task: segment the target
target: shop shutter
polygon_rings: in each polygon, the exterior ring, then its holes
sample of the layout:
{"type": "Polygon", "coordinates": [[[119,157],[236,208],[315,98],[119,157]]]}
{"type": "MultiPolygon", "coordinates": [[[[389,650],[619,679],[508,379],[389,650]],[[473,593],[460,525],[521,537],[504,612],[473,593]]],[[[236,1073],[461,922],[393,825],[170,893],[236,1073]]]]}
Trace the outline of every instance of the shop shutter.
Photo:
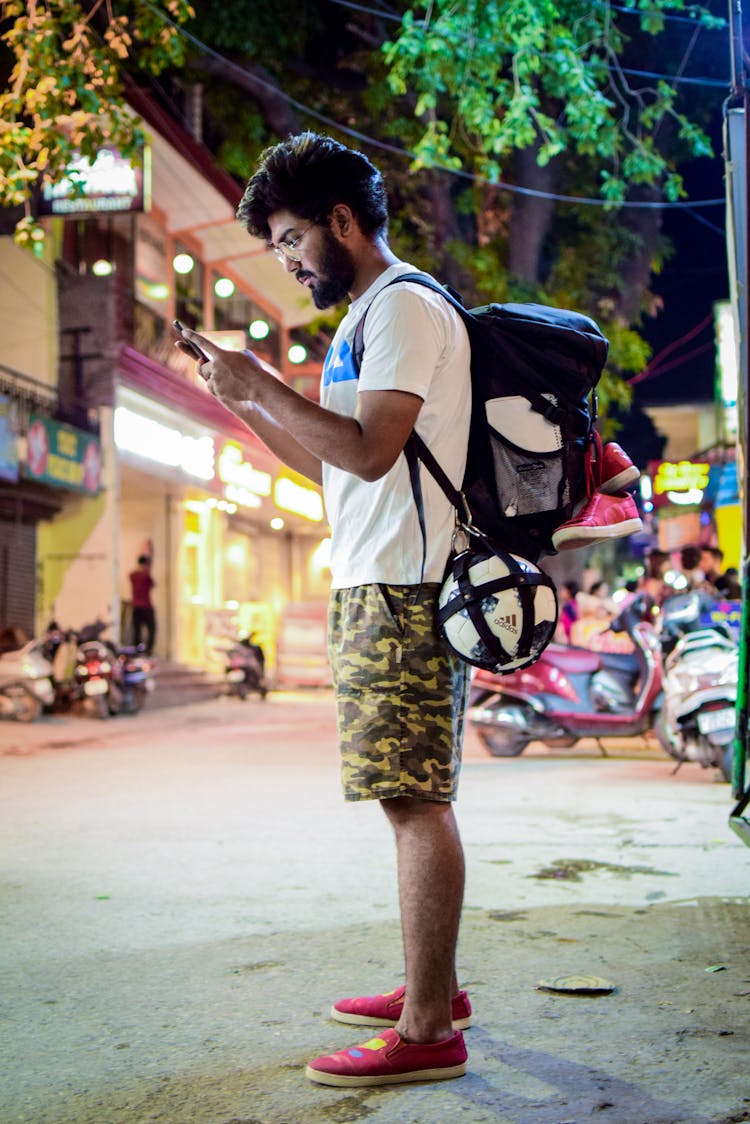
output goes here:
{"type": "Polygon", "coordinates": [[[22,629],[30,636],[34,636],[34,620],[36,569],[36,527],[32,524],[13,523],[0,520],[0,628],[14,626],[22,629]]]}

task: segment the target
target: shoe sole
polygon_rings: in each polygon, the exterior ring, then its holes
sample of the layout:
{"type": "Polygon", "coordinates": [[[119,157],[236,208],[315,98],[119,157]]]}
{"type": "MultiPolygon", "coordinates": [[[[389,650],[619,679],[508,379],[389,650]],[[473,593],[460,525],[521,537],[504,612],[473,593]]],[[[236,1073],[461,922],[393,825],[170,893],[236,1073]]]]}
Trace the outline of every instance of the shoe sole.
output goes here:
{"type": "MultiPolygon", "coordinates": [[[[337,1011],[334,1005],[330,1012],[330,1017],[338,1022],[350,1025],[375,1026],[395,1027],[398,1020],[393,1020],[337,1011]]],[[[454,1030],[462,1030],[470,1028],[472,1024],[472,1016],[466,1016],[453,1021],[452,1025],[454,1030]]]]}
{"type": "Polygon", "coordinates": [[[598,490],[603,493],[608,494],[615,494],[623,489],[639,480],[641,474],[639,469],[634,465],[630,465],[614,476],[601,483],[598,490]]]}
{"type": "Polygon", "coordinates": [[[307,1065],[305,1073],[308,1079],[319,1084],[337,1087],[360,1087],[454,1079],[464,1075],[466,1071],[466,1062],[455,1066],[421,1070],[403,1073],[371,1075],[342,1075],[318,1071],[307,1065]]]}
{"type": "Polygon", "coordinates": [[[580,547],[594,545],[599,542],[628,536],[642,530],[643,525],[640,518],[634,518],[609,526],[602,527],[580,528],[560,529],[552,535],[552,542],[555,549],[574,549],[580,547]]]}

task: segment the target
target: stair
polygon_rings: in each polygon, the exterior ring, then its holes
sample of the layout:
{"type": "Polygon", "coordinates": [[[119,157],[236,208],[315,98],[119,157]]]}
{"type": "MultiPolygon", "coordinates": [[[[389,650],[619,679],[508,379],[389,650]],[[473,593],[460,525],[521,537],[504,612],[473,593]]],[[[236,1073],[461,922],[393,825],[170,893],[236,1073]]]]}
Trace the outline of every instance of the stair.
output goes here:
{"type": "Polygon", "coordinates": [[[185,704],[207,700],[222,695],[224,691],[224,680],[222,676],[214,675],[201,668],[190,667],[174,661],[156,660],[152,673],[155,684],[154,690],[150,693],[145,705],[148,710],[185,704]]]}

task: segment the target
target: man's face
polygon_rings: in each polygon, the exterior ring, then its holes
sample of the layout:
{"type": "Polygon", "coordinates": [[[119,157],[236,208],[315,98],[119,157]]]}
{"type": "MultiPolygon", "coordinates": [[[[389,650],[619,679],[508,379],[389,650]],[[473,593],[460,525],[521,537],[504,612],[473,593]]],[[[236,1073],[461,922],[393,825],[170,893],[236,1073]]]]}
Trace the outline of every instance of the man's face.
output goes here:
{"type": "Polygon", "coordinates": [[[330,227],[311,223],[287,210],[273,213],[269,220],[272,240],[281,258],[282,266],[294,274],[298,282],[309,288],[316,308],[323,309],[336,305],[345,299],[353,286],[356,270],[353,258],[347,247],[332,232],[330,227]]]}

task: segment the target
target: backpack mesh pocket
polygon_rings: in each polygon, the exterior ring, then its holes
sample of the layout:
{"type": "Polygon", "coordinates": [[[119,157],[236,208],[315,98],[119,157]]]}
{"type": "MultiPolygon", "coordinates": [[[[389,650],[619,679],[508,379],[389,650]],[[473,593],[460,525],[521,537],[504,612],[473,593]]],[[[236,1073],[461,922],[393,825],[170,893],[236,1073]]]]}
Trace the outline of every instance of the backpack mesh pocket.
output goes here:
{"type": "Polygon", "coordinates": [[[509,518],[557,511],[568,502],[568,490],[564,447],[551,452],[538,452],[526,450],[515,445],[492,429],[491,434],[491,448],[502,515],[509,518]]]}

